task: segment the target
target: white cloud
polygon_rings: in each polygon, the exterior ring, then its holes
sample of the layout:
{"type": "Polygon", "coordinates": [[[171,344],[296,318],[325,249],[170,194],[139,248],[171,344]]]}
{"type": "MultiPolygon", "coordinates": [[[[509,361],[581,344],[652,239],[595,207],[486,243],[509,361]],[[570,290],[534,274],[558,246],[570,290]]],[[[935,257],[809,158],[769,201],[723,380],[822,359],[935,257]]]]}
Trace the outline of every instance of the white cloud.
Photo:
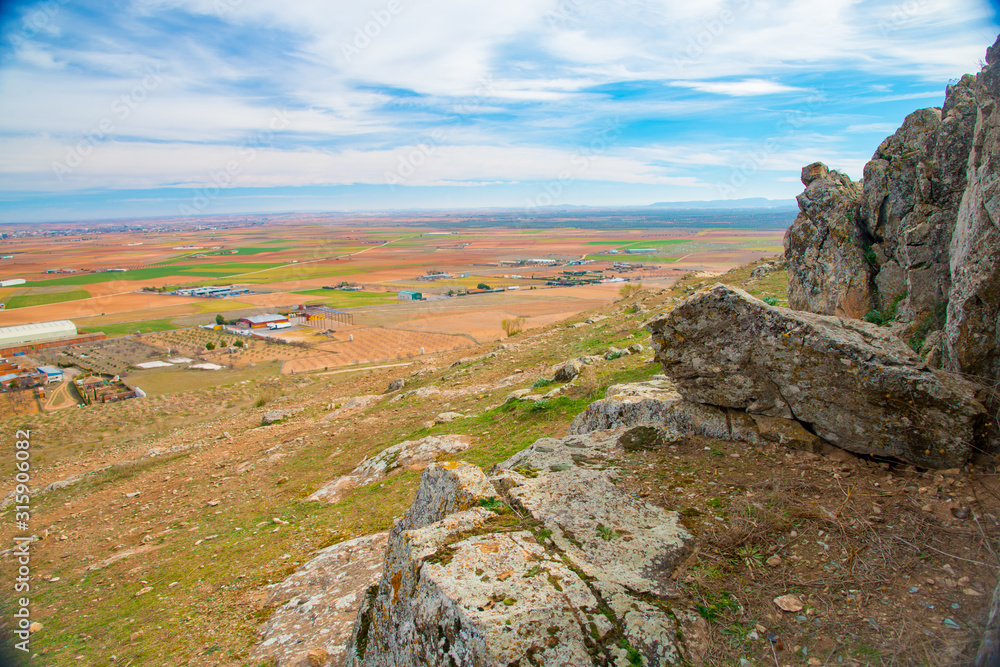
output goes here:
{"type": "Polygon", "coordinates": [[[785,85],[772,81],[760,79],[748,79],[739,81],[675,81],[671,85],[693,89],[702,92],[713,94],[734,96],[738,97],[768,95],[803,91],[804,89],[785,85]]]}

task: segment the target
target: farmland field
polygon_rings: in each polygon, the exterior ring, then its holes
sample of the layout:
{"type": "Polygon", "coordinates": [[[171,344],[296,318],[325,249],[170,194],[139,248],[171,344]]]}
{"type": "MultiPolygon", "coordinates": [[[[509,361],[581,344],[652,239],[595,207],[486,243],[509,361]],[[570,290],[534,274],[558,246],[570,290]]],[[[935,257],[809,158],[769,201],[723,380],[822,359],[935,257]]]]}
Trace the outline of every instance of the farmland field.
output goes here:
{"type": "Polygon", "coordinates": [[[90,298],[90,293],[84,290],[74,290],[70,291],[30,294],[18,294],[10,297],[6,302],[5,307],[11,309],[34,306],[58,303],[82,299],[90,298]]]}
{"type": "MultiPolygon", "coordinates": [[[[555,287],[568,279],[640,281],[649,288],[666,287],[690,271],[713,275],[780,250],[785,224],[742,228],[723,220],[696,228],[687,223],[670,226],[658,221],[629,228],[620,216],[608,216],[606,228],[592,217],[527,227],[523,221],[467,224],[461,217],[436,214],[425,216],[289,216],[258,223],[243,221],[220,226],[171,223],[144,231],[139,244],[128,231],[5,238],[4,278],[24,278],[25,285],[0,291],[8,309],[0,312],[0,326],[70,319],[84,332],[102,331],[110,338],[142,336],[142,340],[174,340],[161,346],[232,369],[255,368],[271,373],[304,373],[439,354],[505,338],[503,320],[522,317],[526,329],[544,326],[618,299],[621,283],[555,287]],[[206,350],[206,343],[233,344],[235,335],[192,327],[264,313],[292,313],[302,304],[322,304],[351,314],[353,325],[331,319],[271,335],[267,341],[247,338],[247,348],[206,350]],[[250,292],[223,299],[175,296],[168,293],[180,287],[234,284],[250,292]],[[426,301],[400,302],[396,292],[406,289],[424,293],[426,301]],[[482,284],[511,291],[464,295],[482,284]],[[359,287],[358,291],[324,290],[323,286],[342,282],[359,287]]],[[[173,370],[175,381],[151,371],[143,381],[165,392],[188,375],[173,370]]],[[[205,386],[224,381],[225,374],[197,376],[205,386]]]]}

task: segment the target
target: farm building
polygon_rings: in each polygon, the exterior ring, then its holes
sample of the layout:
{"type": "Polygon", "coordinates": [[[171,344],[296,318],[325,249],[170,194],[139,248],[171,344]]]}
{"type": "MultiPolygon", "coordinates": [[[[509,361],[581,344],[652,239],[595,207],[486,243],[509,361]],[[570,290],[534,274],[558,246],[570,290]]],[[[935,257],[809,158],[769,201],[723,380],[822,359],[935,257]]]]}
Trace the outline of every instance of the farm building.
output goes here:
{"type": "Polygon", "coordinates": [[[0,348],[4,348],[39,341],[45,341],[73,337],[78,334],[75,325],[69,320],[47,322],[22,325],[0,328],[0,348]]]}
{"type": "Polygon", "coordinates": [[[417,301],[423,299],[422,293],[413,291],[406,290],[402,290],[398,292],[398,299],[405,301],[417,301]]]}
{"type": "Polygon", "coordinates": [[[40,373],[45,374],[48,383],[55,382],[61,382],[63,378],[63,372],[61,368],[50,366],[39,366],[36,370],[40,373]]]}
{"type": "Polygon", "coordinates": [[[288,322],[288,318],[278,314],[264,314],[255,316],[245,317],[240,319],[240,325],[244,328],[266,328],[269,324],[276,323],[284,323],[288,322]]]}

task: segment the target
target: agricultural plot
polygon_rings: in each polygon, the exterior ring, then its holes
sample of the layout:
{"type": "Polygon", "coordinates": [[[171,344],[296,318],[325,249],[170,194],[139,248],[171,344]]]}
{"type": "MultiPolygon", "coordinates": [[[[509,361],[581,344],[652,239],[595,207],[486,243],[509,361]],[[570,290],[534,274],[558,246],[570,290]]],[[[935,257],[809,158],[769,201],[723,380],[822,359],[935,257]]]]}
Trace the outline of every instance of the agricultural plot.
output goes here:
{"type": "Polygon", "coordinates": [[[35,355],[49,365],[74,365],[94,373],[113,375],[121,375],[136,364],[162,358],[162,351],[135,339],[121,338],[74,347],[69,349],[55,349],[38,351],[35,355]]]}
{"type": "Polygon", "coordinates": [[[363,327],[349,327],[336,332],[337,340],[314,344],[308,354],[286,361],[282,367],[282,374],[306,372],[357,364],[412,358],[426,354],[430,354],[472,347],[475,343],[466,336],[413,331],[363,327]]]}
{"type": "Polygon", "coordinates": [[[85,290],[72,290],[57,292],[16,294],[8,298],[5,303],[5,309],[12,309],[35,306],[59,303],[90,298],[90,293],[85,290]]]}

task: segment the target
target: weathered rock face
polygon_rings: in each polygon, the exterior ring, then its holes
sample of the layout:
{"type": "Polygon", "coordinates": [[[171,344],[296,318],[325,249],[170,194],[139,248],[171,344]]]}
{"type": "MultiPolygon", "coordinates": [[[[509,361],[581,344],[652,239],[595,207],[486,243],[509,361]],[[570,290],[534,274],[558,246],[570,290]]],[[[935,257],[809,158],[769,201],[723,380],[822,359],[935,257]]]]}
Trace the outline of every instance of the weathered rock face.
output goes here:
{"type": "Polygon", "coordinates": [[[861,322],[768,306],[742,291],[717,284],[678,303],[668,315],[649,324],[656,356],[687,401],[744,411],[753,416],[793,419],[827,442],[854,452],[894,457],[927,467],[954,467],[964,463],[985,435],[986,411],[976,399],[976,386],[953,375],[928,369],[911,350],[883,328],[861,322]]]}
{"type": "Polygon", "coordinates": [[[353,624],[365,592],[380,579],[388,533],[379,533],[337,544],[322,550],[316,557],[285,580],[268,588],[267,605],[281,604],[261,630],[261,641],[250,654],[255,663],[271,660],[276,667],[304,667],[309,664],[309,651],[323,651],[327,653],[330,667],[344,666],[345,646],[353,628],[353,624]]]}
{"type": "Polygon", "coordinates": [[[959,210],[950,248],[951,287],[948,299],[945,354],[947,369],[986,378],[989,384],[1000,379],[1000,170],[1000,107],[1000,39],[987,53],[988,65],[977,78],[974,89],[975,100],[978,111],[968,164],[967,185],[959,210]]]}
{"type": "Polygon", "coordinates": [[[692,402],[683,398],[668,379],[613,386],[606,391],[606,398],[590,404],[586,410],[575,418],[570,428],[570,434],[582,434],[604,429],[613,429],[643,426],[656,429],[658,442],[666,442],[695,437],[701,437],[744,442],[751,445],[772,442],[818,454],[832,446],[808,431],[797,421],[757,414],[749,414],[742,410],[692,402]]]}
{"type": "Polygon", "coordinates": [[[374,456],[364,460],[348,475],[341,476],[329,482],[309,496],[307,500],[333,503],[341,500],[349,490],[379,482],[391,471],[398,468],[420,469],[435,461],[440,455],[457,453],[466,450],[471,444],[470,437],[463,435],[430,436],[416,441],[405,441],[386,449],[374,456]]]}
{"type": "Polygon", "coordinates": [[[789,270],[788,298],[790,307],[811,312],[860,318],[874,305],[869,265],[862,247],[865,240],[858,225],[857,211],[861,196],[861,187],[844,174],[830,170],[820,162],[803,168],[801,179],[807,190],[797,197],[800,213],[784,237],[785,254],[789,270]]]}
{"type": "Polygon", "coordinates": [[[604,431],[591,435],[541,440],[498,467],[498,475],[491,480],[475,467],[462,464],[434,465],[426,470],[413,507],[391,532],[382,581],[366,595],[348,650],[348,664],[385,667],[530,664],[547,666],[628,664],[628,651],[618,644],[621,637],[651,665],[681,664],[690,657],[680,636],[687,635],[694,646],[705,622],[689,611],[669,606],[671,568],[685,553],[691,538],[675,515],[627,495],[611,482],[615,472],[609,459],[619,454],[618,433],[604,431]]]}
{"type": "Polygon", "coordinates": [[[907,324],[899,332],[917,350],[930,332],[945,329],[947,339],[935,350],[928,348],[926,357],[952,371],[985,378],[990,385],[1000,379],[1000,254],[1000,191],[997,174],[1000,79],[1000,41],[987,51],[987,65],[977,76],[967,75],[946,89],[944,107],[919,110],[909,115],[897,132],[883,141],[865,168],[862,189],[817,162],[802,171],[807,190],[798,198],[802,212],[787,233],[785,243],[790,272],[789,303],[792,308],[818,313],[861,317],[866,304],[907,324]],[[860,289],[867,274],[871,288],[866,299],[860,289]]]}

